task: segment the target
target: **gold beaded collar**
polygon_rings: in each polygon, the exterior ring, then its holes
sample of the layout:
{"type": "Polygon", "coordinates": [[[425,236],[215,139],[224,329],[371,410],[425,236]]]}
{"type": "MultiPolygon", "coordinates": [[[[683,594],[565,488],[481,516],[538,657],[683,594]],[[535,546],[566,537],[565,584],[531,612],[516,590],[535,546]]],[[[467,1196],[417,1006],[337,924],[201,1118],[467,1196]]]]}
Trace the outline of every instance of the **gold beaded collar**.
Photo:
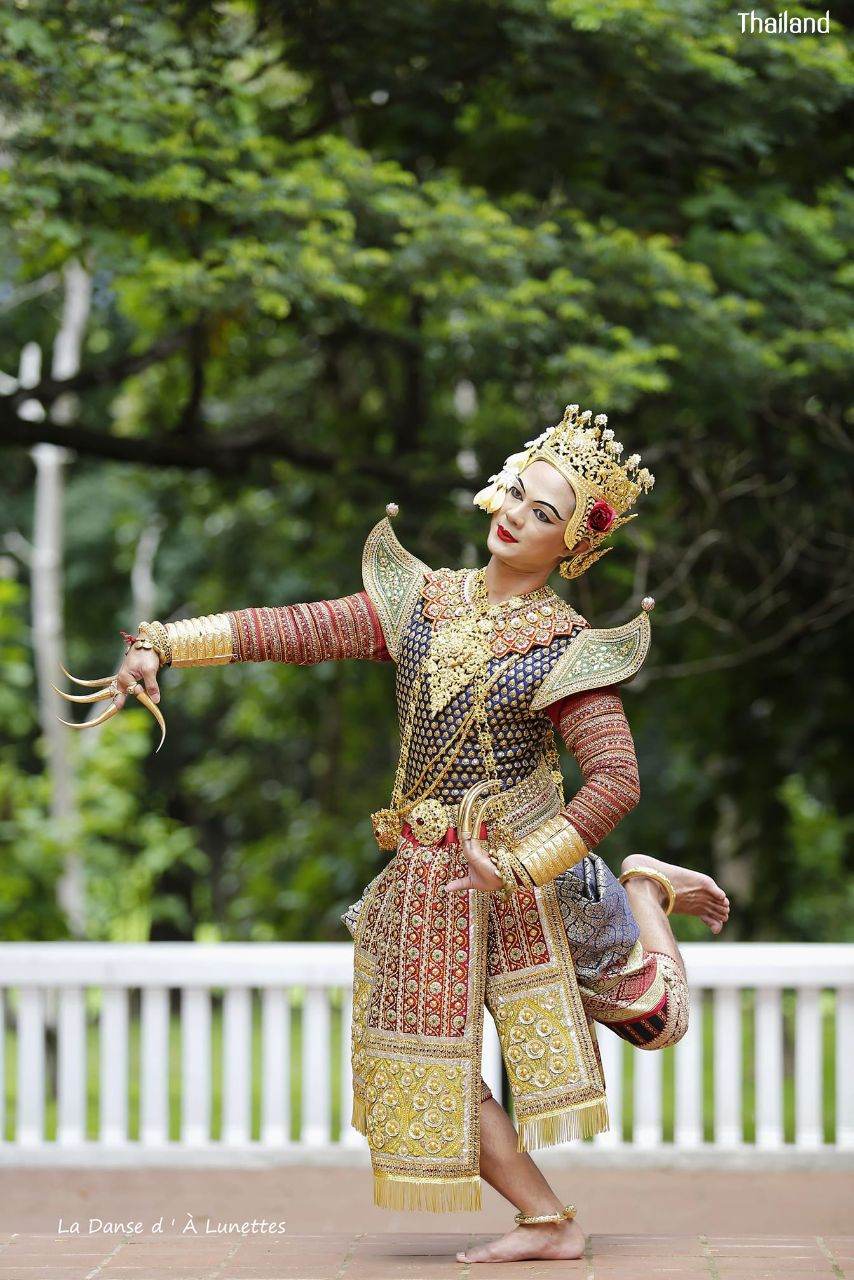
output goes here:
{"type": "Polygon", "coordinates": [[[549,645],[555,635],[569,634],[588,625],[583,617],[577,613],[547,585],[532,592],[515,596],[496,604],[489,604],[486,592],[484,569],[453,570],[445,568],[427,574],[420,593],[426,602],[423,611],[435,629],[455,620],[479,614],[477,625],[494,657],[502,657],[512,652],[525,653],[534,645],[549,645]]]}

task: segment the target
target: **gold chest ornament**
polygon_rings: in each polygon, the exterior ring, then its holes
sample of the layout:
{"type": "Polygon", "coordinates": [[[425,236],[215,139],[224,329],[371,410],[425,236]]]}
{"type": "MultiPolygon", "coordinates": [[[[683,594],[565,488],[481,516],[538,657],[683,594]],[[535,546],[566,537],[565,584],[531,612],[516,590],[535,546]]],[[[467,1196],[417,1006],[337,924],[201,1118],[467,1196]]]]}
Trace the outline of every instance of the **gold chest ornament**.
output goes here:
{"type": "MultiPolygon", "coordinates": [[[[493,604],[489,602],[484,569],[478,569],[465,574],[460,601],[450,607],[440,598],[447,586],[440,579],[436,586],[436,595],[424,610],[434,623],[434,627],[425,669],[429,684],[430,713],[434,717],[456,696],[475,681],[487,668],[492,659],[514,652],[525,652],[532,642],[547,643],[554,633],[556,618],[555,602],[559,607],[563,604],[547,586],[526,595],[493,604]]],[[[429,586],[424,592],[430,601],[432,593],[429,586]]]]}
{"type": "Polygon", "coordinates": [[[418,840],[425,845],[437,844],[456,816],[432,794],[457,756],[470,726],[477,729],[486,770],[494,778],[496,772],[487,720],[486,701],[488,690],[500,679],[517,654],[526,652],[532,643],[548,643],[557,628],[571,630],[572,613],[548,587],[494,605],[489,602],[484,569],[445,576],[440,573],[424,587],[425,615],[433,625],[429,649],[411,689],[401,740],[401,748],[391,805],[372,814],[373,831],[380,849],[394,850],[406,818],[418,840]],[[472,688],[472,704],[446,747],[449,754],[438,764],[439,772],[428,784],[429,765],[405,795],[402,784],[414,726],[414,712],[425,683],[430,713],[434,717],[462,690],[472,688]],[[503,658],[493,673],[488,675],[491,660],[503,658]]]}

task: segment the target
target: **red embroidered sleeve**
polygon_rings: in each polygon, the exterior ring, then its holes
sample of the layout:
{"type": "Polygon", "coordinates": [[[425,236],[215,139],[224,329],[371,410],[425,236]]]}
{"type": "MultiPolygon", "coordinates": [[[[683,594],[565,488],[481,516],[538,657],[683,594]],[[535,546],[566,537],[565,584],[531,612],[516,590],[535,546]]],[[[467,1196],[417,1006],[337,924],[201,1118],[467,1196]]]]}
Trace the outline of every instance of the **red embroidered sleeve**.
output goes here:
{"type": "Polygon", "coordinates": [[[561,811],[573,825],[590,850],[600,843],[626,814],[636,806],[640,797],[639,777],[634,744],[619,694],[611,687],[571,695],[545,709],[561,734],[568,749],[576,759],[582,773],[583,785],[561,811]]]}
{"type": "Polygon", "coordinates": [[[305,665],[346,658],[358,658],[377,661],[390,660],[378,615],[367,593],[361,591],[338,599],[273,607],[255,607],[229,612],[227,616],[231,627],[234,661],[277,661],[305,665]]]}

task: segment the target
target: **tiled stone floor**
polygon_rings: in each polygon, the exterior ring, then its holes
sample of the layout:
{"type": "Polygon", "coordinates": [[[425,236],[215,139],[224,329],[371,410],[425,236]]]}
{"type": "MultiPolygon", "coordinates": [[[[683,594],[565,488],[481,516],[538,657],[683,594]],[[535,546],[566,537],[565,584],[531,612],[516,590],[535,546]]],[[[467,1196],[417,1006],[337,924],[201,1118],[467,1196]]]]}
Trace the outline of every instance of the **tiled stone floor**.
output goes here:
{"type": "Polygon", "coordinates": [[[586,1257],[577,1261],[466,1265],[455,1262],[455,1252],[483,1236],[436,1234],[341,1234],[222,1238],[138,1235],[113,1239],[30,1234],[0,1235],[0,1277],[4,1280],[453,1280],[496,1280],[572,1277],[581,1280],[645,1280],[649,1278],[740,1280],[854,1280],[854,1237],[662,1236],[589,1236],[586,1257]]]}
{"type": "Polygon", "coordinates": [[[580,1223],[588,1235],[587,1257],[577,1262],[459,1265],[456,1251],[504,1232],[513,1224],[508,1204],[486,1186],[482,1212],[448,1215],[381,1211],[372,1205],[369,1169],[294,1165],[265,1169],[173,1169],[0,1168],[0,1280],[439,1280],[509,1280],[565,1277],[569,1280],[645,1280],[649,1278],[737,1280],[854,1280],[854,1171],[807,1170],[782,1172],[718,1170],[585,1169],[569,1164],[546,1171],[560,1198],[577,1203],[580,1223]],[[285,1223],[282,1233],[224,1234],[229,1225],[253,1220],[285,1223]],[[89,1227],[97,1219],[116,1224],[141,1223],[140,1234],[125,1237],[89,1227]],[[152,1225],[162,1217],[163,1235],[152,1234],[152,1225]],[[188,1219],[199,1234],[186,1233],[188,1219]],[[67,1234],[76,1220],[80,1234],[67,1234]]]}

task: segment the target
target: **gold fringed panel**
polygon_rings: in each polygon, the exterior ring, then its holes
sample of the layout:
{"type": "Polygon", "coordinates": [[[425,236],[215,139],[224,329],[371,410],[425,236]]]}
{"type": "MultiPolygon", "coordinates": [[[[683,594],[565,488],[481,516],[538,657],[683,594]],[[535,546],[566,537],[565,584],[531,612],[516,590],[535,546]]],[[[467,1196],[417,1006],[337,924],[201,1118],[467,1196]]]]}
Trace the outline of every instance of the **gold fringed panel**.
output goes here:
{"type": "Polygon", "coordinates": [[[608,1130],[609,1124],[607,1101],[603,1098],[582,1105],[546,1113],[526,1119],[517,1119],[518,1129],[517,1151],[530,1151],[578,1139],[587,1138],[608,1130]]]}
{"type": "Polygon", "coordinates": [[[444,1213],[449,1212],[479,1211],[482,1207],[482,1187],[480,1175],[457,1179],[439,1178],[417,1178],[395,1177],[381,1172],[374,1172],[374,1204],[379,1207],[396,1210],[418,1210],[444,1213]]]}
{"type": "Polygon", "coordinates": [[[364,1098],[360,1096],[354,1096],[352,1108],[351,1123],[352,1127],[364,1136],[367,1136],[366,1108],[364,1098]]]}

